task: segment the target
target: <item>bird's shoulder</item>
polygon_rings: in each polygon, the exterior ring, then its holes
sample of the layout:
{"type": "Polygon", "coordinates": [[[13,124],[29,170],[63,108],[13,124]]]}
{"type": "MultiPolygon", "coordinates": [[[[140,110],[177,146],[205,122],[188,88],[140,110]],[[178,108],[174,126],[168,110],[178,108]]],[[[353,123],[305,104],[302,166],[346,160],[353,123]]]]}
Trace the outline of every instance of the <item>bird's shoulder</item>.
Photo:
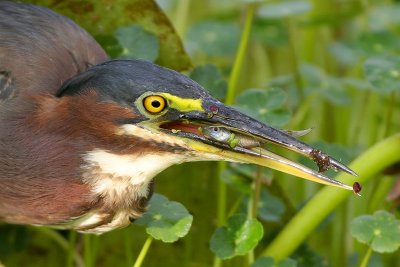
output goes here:
{"type": "Polygon", "coordinates": [[[0,1],[0,102],[23,95],[30,94],[35,95],[39,93],[55,94],[64,81],[84,71],[92,65],[98,64],[107,60],[107,55],[101,47],[90,34],[69,19],[46,8],[24,3],[0,1]]]}

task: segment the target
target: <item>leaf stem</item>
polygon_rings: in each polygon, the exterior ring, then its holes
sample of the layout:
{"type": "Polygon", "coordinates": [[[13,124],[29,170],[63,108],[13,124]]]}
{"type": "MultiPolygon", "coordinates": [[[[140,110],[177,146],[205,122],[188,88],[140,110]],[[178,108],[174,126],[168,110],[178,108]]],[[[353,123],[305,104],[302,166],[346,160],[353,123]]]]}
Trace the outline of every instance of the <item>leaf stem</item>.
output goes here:
{"type": "Polygon", "coordinates": [[[372,254],[372,248],[369,246],[367,251],[360,265],[360,267],[367,267],[369,260],[372,254]]]}
{"type": "Polygon", "coordinates": [[[141,267],[145,257],[148,251],[153,240],[153,238],[149,235],[144,244],[139,254],[133,267],[141,267]]]}
{"type": "MultiPolygon", "coordinates": [[[[298,212],[268,247],[264,250],[263,255],[274,257],[278,261],[287,257],[297,249],[298,247],[319,224],[340,204],[353,193],[347,190],[342,190],[332,187],[324,187],[298,212]]],[[[354,161],[350,167],[358,173],[359,177],[355,178],[343,173],[337,176],[337,180],[349,182],[353,182],[357,181],[361,183],[365,183],[375,175],[388,166],[396,162],[400,161],[400,134],[396,134],[378,143],[365,152],[354,161]]]]}

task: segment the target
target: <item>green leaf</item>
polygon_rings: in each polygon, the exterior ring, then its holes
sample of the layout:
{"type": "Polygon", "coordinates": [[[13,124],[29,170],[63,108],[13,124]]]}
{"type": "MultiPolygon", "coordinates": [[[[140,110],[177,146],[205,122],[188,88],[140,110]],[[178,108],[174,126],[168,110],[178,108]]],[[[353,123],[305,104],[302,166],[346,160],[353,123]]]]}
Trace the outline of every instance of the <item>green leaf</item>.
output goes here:
{"type": "Polygon", "coordinates": [[[302,244],[291,257],[296,261],[298,266],[301,267],[330,267],[330,264],[328,260],[324,258],[315,251],[315,250],[311,249],[309,245],[305,244],[302,244]]]}
{"type": "Polygon", "coordinates": [[[190,78],[194,80],[204,87],[204,88],[208,90],[212,96],[222,101],[225,97],[227,89],[227,82],[223,79],[221,71],[215,65],[209,64],[204,65],[196,66],[190,75],[190,78]]]}
{"type": "Polygon", "coordinates": [[[240,110],[245,113],[263,122],[276,127],[280,127],[287,123],[290,118],[290,114],[284,106],[287,96],[287,95],[283,90],[276,88],[271,88],[266,90],[260,89],[249,89],[245,91],[237,97],[235,106],[240,110]]]}
{"type": "Polygon", "coordinates": [[[357,64],[359,62],[360,56],[356,51],[348,45],[342,42],[334,42],[329,46],[329,50],[335,60],[341,64],[345,65],[346,66],[353,66],[357,64]]]}
{"type": "Polygon", "coordinates": [[[350,227],[351,233],[358,241],[362,243],[367,244],[375,251],[380,253],[389,252],[394,252],[399,248],[400,244],[400,221],[395,218],[393,214],[382,210],[377,211],[372,215],[363,215],[356,218],[352,221],[350,227]]]}
{"type": "Polygon", "coordinates": [[[385,56],[391,56],[399,53],[400,41],[397,35],[391,32],[386,31],[382,30],[382,31],[369,32],[365,32],[359,35],[353,40],[346,40],[334,43],[329,47],[334,59],[340,63],[347,66],[354,66],[358,64],[361,60],[369,57],[378,56],[380,57],[385,56]]]}
{"type": "Polygon", "coordinates": [[[392,56],[390,57],[383,57],[371,58],[366,61],[364,65],[364,72],[367,79],[377,90],[377,91],[381,93],[400,92],[400,57],[396,56],[392,56]]]}
{"type": "Polygon", "coordinates": [[[369,57],[373,55],[385,55],[394,53],[398,52],[400,44],[400,40],[397,35],[391,32],[385,31],[380,31],[376,32],[366,32],[360,35],[356,40],[356,41],[350,44],[356,51],[365,57],[369,57]]]}
{"type": "Polygon", "coordinates": [[[285,259],[280,262],[279,263],[277,266],[278,267],[297,267],[297,262],[295,260],[288,258],[286,259],[285,259]]]}
{"type": "Polygon", "coordinates": [[[108,55],[112,58],[116,58],[122,53],[123,49],[120,44],[116,37],[112,35],[106,34],[99,34],[95,36],[96,41],[101,45],[108,55]]]}
{"type": "Polygon", "coordinates": [[[264,189],[261,191],[258,210],[258,215],[262,220],[270,222],[278,222],[282,219],[281,218],[285,211],[285,205],[281,199],[275,196],[266,189],[264,189]]]}
{"type": "Polygon", "coordinates": [[[124,58],[131,58],[142,59],[147,60],[153,62],[157,59],[159,52],[159,44],[158,40],[155,35],[149,32],[144,30],[142,26],[138,25],[131,25],[133,26],[123,27],[119,28],[116,32],[115,35],[118,41],[122,48],[122,52],[120,53],[119,57],[124,58]]]}
{"type": "MultiPolygon", "coordinates": [[[[166,15],[154,0],[115,0],[110,2],[109,0],[89,0],[85,1],[77,0],[64,1],[52,0],[46,0],[46,6],[50,6],[53,10],[69,17],[75,21],[81,26],[94,35],[103,34],[113,34],[119,27],[123,27],[134,24],[139,24],[147,31],[155,35],[159,41],[159,53],[155,63],[180,71],[189,69],[191,65],[190,59],[183,47],[181,40],[175,31],[171,23],[166,15]]],[[[36,0],[31,2],[44,2],[36,0]]]]}
{"type": "Polygon", "coordinates": [[[224,182],[235,190],[241,193],[246,194],[250,194],[253,190],[252,191],[250,180],[246,180],[246,178],[241,174],[232,170],[231,168],[228,168],[223,171],[221,178],[224,182]]]}
{"type": "Polygon", "coordinates": [[[400,18],[398,15],[400,12],[400,4],[394,2],[390,4],[383,3],[375,5],[374,6],[368,13],[369,13],[369,24],[370,28],[374,31],[382,30],[386,30],[394,25],[399,25],[400,23],[400,18]]]}
{"type": "Polygon", "coordinates": [[[355,78],[350,78],[344,78],[343,80],[344,84],[348,87],[353,88],[357,90],[364,91],[371,91],[375,90],[374,88],[368,81],[355,78]]]}
{"type": "Polygon", "coordinates": [[[165,197],[159,194],[154,194],[150,201],[149,210],[140,218],[135,221],[135,224],[146,226],[146,232],[154,238],[168,243],[177,241],[179,238],[183,237],[188,233],[192,223],[193,217],[188,212],[183,205],[177,202],[170,201],[165,197]]]}
{"type": "Polygon", "coordinates": [[[263,183],[268,184],[272,181],[272,170],[268,168],[261,168],[261,167],[249,164],[229,163],[228,168],[224,170],[221,177],[224,182],[232,188],[237,191],[244,194],[249,194],[254,191],[251,187],[251,181],[255,179],[259,168],[261,172],[261,179],[263,183]]]}
{"type": "Polygon", "coordinates": [[[224,259],[228,259],[239,255],[243,255],[254,249],[263,236],[263,228],[260,222],[255,219],[247,219],[245,215],[234,215],[228,219],[226,225],[218,228],[213,235],[209,245],[211,249],[219,258],[224,259]]]}
{"type": "Polygon", "coordinates": [[[342,82],[342,80],[336,77],[327,74],[321,69],[317,66],[311,64],[303,63],[300,67],[300,72],[304,80],[306,94],[317,94],[333,104],[338,105],[347,105],[351,103],[350,97],[347,92],[345,87],[342,82]]]}
{"type": "Polygon", "coordinates": [[[268,168],[265,168],[261,167],[250,164],[233,163],[229,163],[229,169],[235,170],[234,171],[234,172],[238,173],[248,178],[253,179],[257,174],[260,168],[261,168],[261,178],[262,182],[268,184],[271,182],[272,176],[272,170],[268,168]]]}
{"type": "Polygon", "coordinates": [[[271,257],[260,257],[250,266],[253,267],[296,267],[297,265],[296,261],[292,259],[288,258],[281,261],[277,264],[275,262],[273,258],[271,257]]]}
{"type": "Polygon", "coordinates": [[[239,41],[240,31],[237,25],[233,23],[229,22],[224,22],[213,20],[207,21],[202,21],[193,25],[188,31],[186,41],[186,45],[187,49],[190,54],[195,55],[199,54],[201,55],[205,54],[211,56],[232,56],[236,52],[237,46],[239,41]]]}
{"type": "Polygon", "coordinates": [[[239,0],[242,2],[247,4],[256,3],[261,3],[265,1],[266,0],[239,0]]]}
{"type": "Polygon", "coordinates": [[[287,28],[284,23],[284,21],[278,20],[273,20],[257,19],[253,24],[251,35],[252,40],[259,42],[267,46],[271,46],[279,48],[288,44],[288,32],[287,28]]]}
{"type": "Polygon", "coordinates": [[[264,18],[275,19],[282,18],[294,15],[298,15],[303,14],[311,10],[311,4],[307,1],[282,1],[284,2],[275,3],[264,5],[258,10],[258,15],[264,18]]]}
{"type": "Polygon", "coordinates": [[[275,262],[273,258],[271,257],[260,257],[250,266],[253,267],[275,267],[275,262]]]}

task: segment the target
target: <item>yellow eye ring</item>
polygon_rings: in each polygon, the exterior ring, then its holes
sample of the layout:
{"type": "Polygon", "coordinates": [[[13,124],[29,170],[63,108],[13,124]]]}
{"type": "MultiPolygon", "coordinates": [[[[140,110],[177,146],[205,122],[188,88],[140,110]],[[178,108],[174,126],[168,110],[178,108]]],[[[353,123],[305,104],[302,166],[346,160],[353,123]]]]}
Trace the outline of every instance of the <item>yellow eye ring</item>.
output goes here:
{"type": "Polygon", "coordinates": [[[144,108],[149,112],[153,114],[159,113],[165,109],[166,105],[166,101],[163,97],[156,95],[151,95],[144,98],[143,101],[144,108]]]}

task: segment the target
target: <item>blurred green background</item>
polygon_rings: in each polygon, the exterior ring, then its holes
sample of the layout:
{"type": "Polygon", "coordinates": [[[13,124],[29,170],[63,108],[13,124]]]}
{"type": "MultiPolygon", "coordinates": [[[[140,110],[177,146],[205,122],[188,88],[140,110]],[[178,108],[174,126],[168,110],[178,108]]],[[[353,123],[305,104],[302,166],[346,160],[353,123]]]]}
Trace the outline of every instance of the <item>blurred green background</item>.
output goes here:
{"type": "MultiPolygon", "coordinates": [[[[367,155],[362,153],[381,141],[390,140],[387,146],[400,152],[399,130],[400,126],[400,1],[388,0],[302,0],[296,1],[274,0],[166,0],[68,1],[43,0],[30,2],[48,7],[71,18],[94,35],[112,58],[142,58],[182,72],[194,79],[210,91],[212,95],[273,126],[284,129],[299,130],[312,128],[311,132],[301,139],[320,148],[346,164],[364,154],[355,169],[363,182],[362,198],[350,193],[337,193],[340,189],[324,190],[317,200],[326,197],[332,205],[307,205],[322,186],[277,172],[253,167],[203,162],[173,166],[156,177],[156,192],[183,204],[193,216],[193,223],[188,234],[174,243],[152,242],[142,266],[186,266],[190,267],[213,266],[338,266],[384,266],[393,267],[400,266],[400,253],[395,252],[400,245],[400,224],[399,219],[400,187],[399,170],[385,168],[397,159],[386,155],[390,149],[377,149],[367,155]],[[263,226],[264,233],[256,248],[252,249],[244,256],[232,255],[231,259],[220,261],[210,249],[210,241],[217,227],[224,224],[228,216],[240,213],[249,214],[248,204],[259,204],[254,215],[263,226]],[[367,217],[358,217],[364,214],[372,214],[380,209],[391,213],[367,217]],[[310,208],[296,221],[291,220],[304,206],[310,208]],[[279,260],[291,258],[276,264],[260,256],[272,256],[279,260]],[[301,225],[311,225],[313,219],[315,225],[304,230],[301,225]]],[[[81,235],[66,231],[57,232],[49,229],[1,224],[0,229],[0,261],[6,266],[132,266],[147,238],[145,227],[134,225],[99,236],[81,235]],[[74,251],[78,252],[78,262],[74,261],[74,251]]],[[[278,149],[279,153],[315,169],[315,163],[278,149]]],[[[355,180],[346,175],[344,182],[351,184],[355,180]]],[[[328,176],[335,177],[335,172],[328,172],[328,176]]]]}

